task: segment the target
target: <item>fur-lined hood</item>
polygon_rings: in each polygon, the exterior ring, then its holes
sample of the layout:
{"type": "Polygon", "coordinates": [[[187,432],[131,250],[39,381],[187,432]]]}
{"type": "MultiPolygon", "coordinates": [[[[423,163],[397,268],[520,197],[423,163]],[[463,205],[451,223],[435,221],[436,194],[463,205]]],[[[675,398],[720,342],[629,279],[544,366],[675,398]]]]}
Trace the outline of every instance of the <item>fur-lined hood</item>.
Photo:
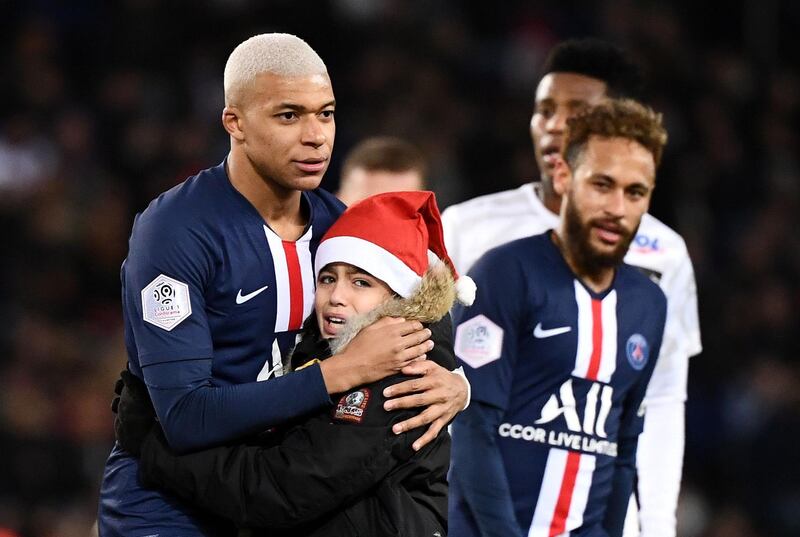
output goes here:
{"type": "Polygon", "coordinates": [[[364,328],[384,317],[402,317],[408,320],[417,320],[424,323],[432,323],[441,320],[451,309],[456,299],[456,286],[450,269],[443,263],[432,264],[423,277],[419,286],[412,295],[407,298],[396,296],[383,303],[369,313],[351,318],[340,335],[330,341],[330,348],[334,355],[343,348],[364,328]]]}

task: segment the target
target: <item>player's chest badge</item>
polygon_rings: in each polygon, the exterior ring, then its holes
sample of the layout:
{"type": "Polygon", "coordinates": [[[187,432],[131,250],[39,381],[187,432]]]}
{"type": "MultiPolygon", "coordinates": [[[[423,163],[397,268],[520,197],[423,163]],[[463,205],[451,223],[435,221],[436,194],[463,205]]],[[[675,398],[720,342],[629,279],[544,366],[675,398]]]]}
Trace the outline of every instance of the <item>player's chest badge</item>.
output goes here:
{"type": "Polygon", "coordinates": [[[645,337],[640,334],[636,333],[628,338],[625,349],[628,361],[632,368],[638,371],[642,370],[648,362],[649,354],[649,346],[645,337]]]}

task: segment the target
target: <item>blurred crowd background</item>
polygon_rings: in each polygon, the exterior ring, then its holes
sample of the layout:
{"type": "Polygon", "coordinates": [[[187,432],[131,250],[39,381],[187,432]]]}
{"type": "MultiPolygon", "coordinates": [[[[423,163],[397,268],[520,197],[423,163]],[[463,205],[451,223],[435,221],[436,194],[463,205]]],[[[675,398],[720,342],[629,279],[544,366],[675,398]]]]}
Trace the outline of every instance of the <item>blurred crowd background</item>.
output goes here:
{"type": "Polygon", "coordinates": [[[342,155],[364,136],[391,133],[416,142],[430,159],[430,184],[444,205],[524,183],[537,176],[528,129],[538,69],[550,48],[561,39],[592,34],[628,48],[647,69],[646,101],[663,112],[671,136],[651,211],[685,236],[697,273],[704,352],[691,361],[685,467],[678,530],[682,537],[800,536],[800,315],[800,3],[789,0],[734,0],[726,2],[578,1],[485,2],[376,0],[291,1],[241,0],[172,1],[138,0],[0,1],[0,353],[0,526],[21,537],[82,537],[89,534],[95,515],[99,480],[113,437],[110,402],[114,380],[125,364],[118,276],[134,214],[158,193],[224,158],[229,142],[220,124],[223,65],[233,47],[251,34],[284,30],[304,37],[326,60],[338,102],[336,155],[324,185],[334,190],[342,155]]]}

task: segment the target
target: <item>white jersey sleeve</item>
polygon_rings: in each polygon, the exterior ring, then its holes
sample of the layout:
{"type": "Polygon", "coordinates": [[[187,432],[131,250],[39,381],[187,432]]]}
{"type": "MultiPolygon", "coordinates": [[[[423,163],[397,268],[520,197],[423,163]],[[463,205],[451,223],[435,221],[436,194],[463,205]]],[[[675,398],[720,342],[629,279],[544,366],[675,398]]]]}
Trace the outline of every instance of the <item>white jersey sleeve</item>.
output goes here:
{"type": "Polygon", "coordinates": [[[558,225],[558,217],[545,208],[536,194],[532,182],[518,188],[479,197],[447,208],[442,214],[442,221],[445,243],[450,257],[459,273],[466,274],[480,257],[489,250],[506,243],[518,239],[539,234],[558,225]]]}
{"type": "MultiPolygon", "coordinates": [[[[684,241],[678,234],[650,215],[645,215],[633,245],[625,259],[627,263],[643,268],[657,281],[667,297],[668,309],[664,337],[660,354],[645,399],[646,412],[644,430],[639,440],[637,463],[639,502],[638,524],[642,537],[674,537],[676,532],[676,511],[681,479],[685,432],[685,406],[689,358],[702,350],[698,317],[696,287],[692,265],[684,241]]],[[[629,529],[638,521],[628,519],[625,536],[638,535],[629,529]]]]}

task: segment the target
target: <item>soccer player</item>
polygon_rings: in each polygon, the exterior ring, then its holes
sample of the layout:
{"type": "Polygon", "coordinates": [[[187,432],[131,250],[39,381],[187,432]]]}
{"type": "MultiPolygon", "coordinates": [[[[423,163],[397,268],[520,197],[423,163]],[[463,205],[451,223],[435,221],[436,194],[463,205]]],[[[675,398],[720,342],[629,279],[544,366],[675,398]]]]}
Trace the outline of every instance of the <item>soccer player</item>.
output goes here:
{"type": "Polygon", "coordinates": [[[610,100],[568,120],[561,157],[553,162],[553,188],[563,199],[558,230],[517,240],[491,250],[476,263],[470,274],[479,288],[472,308],[455,308],[455,355],[463,362],[473,390],[471,407],[454,421],[450,500],[450,534],[461,536],[620,536],[634,480],[636,443],[642,426],[641,404],[660,349],[666,313],[666,299],[659,287],[639,271],[622,262],[651,199],[657,167],[666,138],[659,115],[631,100],[610,100]]]}
{"type": "Polygon", "coordinates": [[[416,191],[424,189],[427,166],[425,159],[421,151],[411,143],[396,137],[373,137],[360,142],[346,155],[342,168],[339,190],[336,196],[348,206],[373,195],[387,192],[408,191],[416,191]]]}
{"type": "MultiPolygon", "coordinates": [[[[449,208],[443,214],[445,238],[451,257],[459,271],[466,273],[487,250],[515,239],[533,235],[558,226],[561,197],[553,186],[553,174],[563,139],[566,120],[575,114],[610,97],[629,96],[639,90],[641,77],[636,66],[621,50],[601,41],[590,39],[566,41],[553,49],[543,68],[544,75],[537,87],[533,114],[530,122],[532,139],[541,180],[516,189],[483,196],[449,208]]],[[[681,477],[684,442],[684,417],[689,357],[701,352],[696,290],[693,269],[684,241],[678,234],[650,214],[645,215],[624,261],[641,269],[660,285],[668,300],[667,322],[662,350],[646,396],[647,416],[637,455],[639,517],[633,508],[626,524],[626,535],[637,535],[639,522],[644,537],[674,537],[676,529],[676,510],[681,477]]]]}
{"type": "MultiPolygon", "coordinates": [[[[332,404],[329,395],[393,374],[429,349],[428,332],[417,322],[386,318],[357,336],[343,354],[279,379],[287,350],[293,345],[304,318],[312,310],[314,283],[312,260],[320,238],[345,208],[334,196],[317,188],[328,165],[335,136],[334,95],[324,62],[303,40],[287,34],[263,34],[244,41],[230,55],[224,72],[225,106],[221,118],[232,145],[224,163],[203,171],[158,197],[136,218],[121,273],[126,344],[131,372],[144,380],[170,445],[179,452],[199,449],[249,435],[332,404]]],[[[137,460],[116,446],[107,462],[101,489],[98,526],[101,537],[158,535],[162,537],[227,534],[231,527],[166,494],[145,488],[137,478],[137,460]]],[[[420,443],[429,442],[466,402],[467,383],[437,364],[422,362],[405,369],[411,374],[426,374],[428,390],[390,401],[394,407],[429,405],[417,416],[395,426],[400,430],[431,422],[420,443]]],[[[392,396],[404,393],[409,384],[394,385],[392,396]]]]}

